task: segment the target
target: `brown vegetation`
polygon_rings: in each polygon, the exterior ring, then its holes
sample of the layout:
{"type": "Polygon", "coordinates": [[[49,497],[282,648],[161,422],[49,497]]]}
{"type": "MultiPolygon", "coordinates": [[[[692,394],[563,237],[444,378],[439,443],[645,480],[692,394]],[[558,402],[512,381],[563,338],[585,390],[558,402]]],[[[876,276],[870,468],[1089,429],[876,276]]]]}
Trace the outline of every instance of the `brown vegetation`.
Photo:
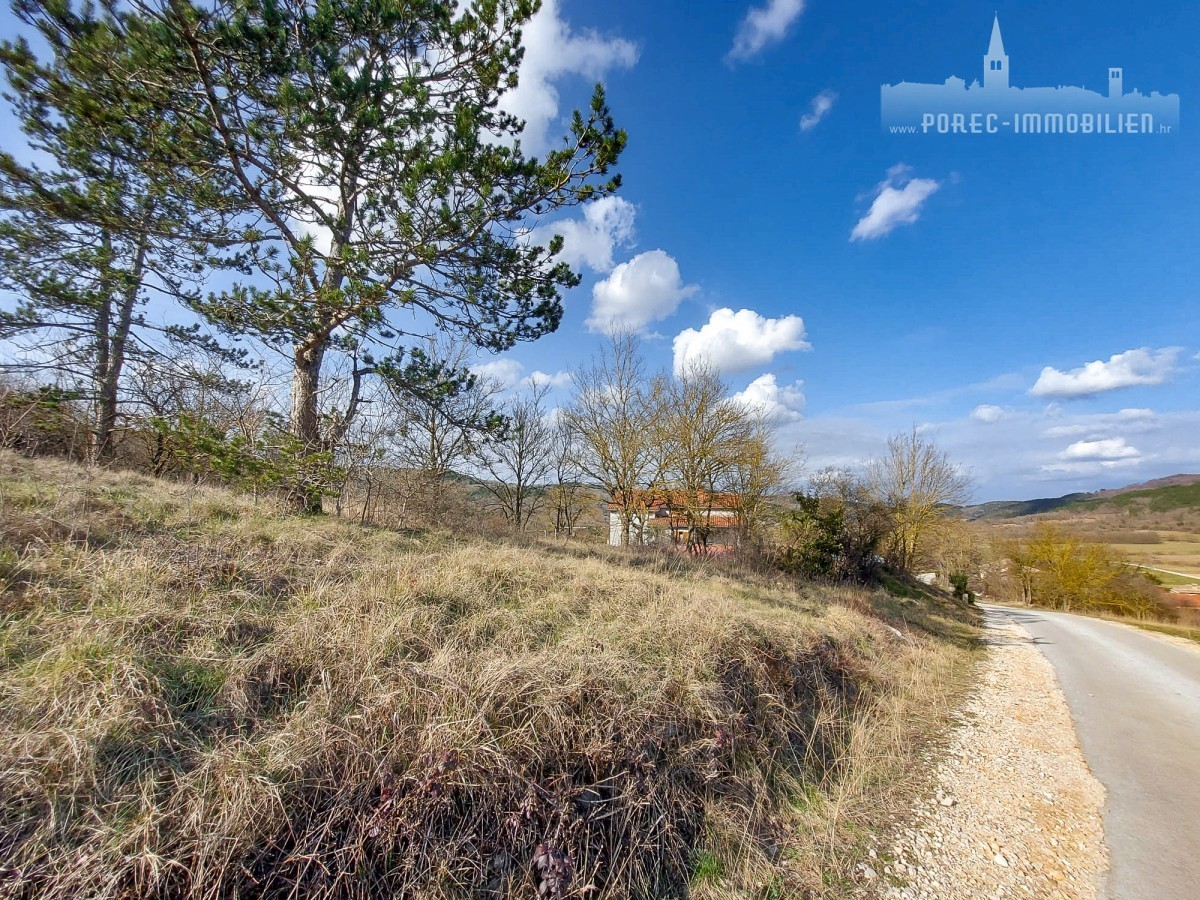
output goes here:
{"type": "Polygon", "coordinates": [[[970,659],[971,627],[960,606],[933,598],[895,600],[878,592],[800,587],[772,576],[646,553],[505,544],[359,527],[345,520],[291,517],[223,491],[4,455],[0,459],[0,794],[0,894],[11,897],[468,896],[765,897],[839,893],[861,848],[860,837],[911,779],[921,738],[950,709],[970,659]]]}
{"type": "Polygon", "coordinates": [[[1039,522],[1027,538],[1011,540],[1003,545],[1001,553],[1009,561],[1004,577],[1000,582],[1001,589],[1027,603],[1070,612],[1106,613],[1143,618],[1173,618],[1164,593],[1150,578],[1122,562],[1107,545],[1085,541],[1049,523],[1039,522]]]}

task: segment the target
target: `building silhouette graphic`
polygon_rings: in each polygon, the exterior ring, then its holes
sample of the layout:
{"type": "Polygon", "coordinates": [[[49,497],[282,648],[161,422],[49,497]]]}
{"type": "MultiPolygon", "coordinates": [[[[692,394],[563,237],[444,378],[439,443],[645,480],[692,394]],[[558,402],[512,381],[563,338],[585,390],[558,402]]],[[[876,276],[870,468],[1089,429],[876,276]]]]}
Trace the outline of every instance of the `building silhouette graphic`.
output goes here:
{"type": "Polygon", "coordinates": [[[1011,84],[1010,63],[997,16],[994,20],[987,51],[983,58],[982,77],[969,83],[954,75],[937,85],[906,82],[881,86],[882,121],[885,131],[896,133],[1009,133],[1126,134],[1172,134],[1179,129],[1179,95],[1125,91],[1123,68],[1109,67],[1107,90],[1104,94],[1080,86],[1020,87],[1011,84]]]}
{"type": "Polygon", "coordinates": [[[1009,59],[1005,53],[997,15],[994,21],[988,52],[984,59],[984,87],[989,90],[1005,89],[1009,88],[1009,59]]]}

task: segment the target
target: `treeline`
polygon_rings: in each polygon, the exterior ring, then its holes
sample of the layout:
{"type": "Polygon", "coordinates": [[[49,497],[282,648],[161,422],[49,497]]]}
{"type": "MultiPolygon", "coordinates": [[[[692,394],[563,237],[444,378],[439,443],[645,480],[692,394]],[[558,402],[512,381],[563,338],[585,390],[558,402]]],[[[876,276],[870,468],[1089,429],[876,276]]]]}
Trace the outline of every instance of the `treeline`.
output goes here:
{"type": "MultiPolygon", "coordinates": [[[[110,461],[160,476],[221,483],[259,493],[300,483],[335,512],[382,524],[552,531],[569,537],[610,498],[616,498],[627,523],[655,497],[669,494],[683,505],[690,526],[687,549],[702,551],[710,530],[706,512],[714,493],[735,494],[745,538],[763,534],[767,504],[785,488],[796,461],[775,452],[773,423],[754,408],[735,403],[716,369],[697,362],[678,374],[650,374],[634,334],[621,334],[607,341],[594,358],[572,374],[571,396],[563,408],[550,408],[548,383],[535,381],[524,390],[512,391],[498,380],[468,373],[437,397],[414,394],[381,380],[364,392],[357,421],[328,453],[313,454],[300,446],[273,405],[276,390],[270,380],[231,377],[221,359],[194,353],[148,369],[133,365],[121,399],[119,424],[110,435],[110,461]]],[[[86,461],[93,446],[92,423],[81,391],[0,384],[0,446],[26,453],[62,455],[86,461]]],[[[428,342],[418,350],[427,366],[445,372],[464,370],[472,357],[468,344],[442,339],[428,342]]]]}

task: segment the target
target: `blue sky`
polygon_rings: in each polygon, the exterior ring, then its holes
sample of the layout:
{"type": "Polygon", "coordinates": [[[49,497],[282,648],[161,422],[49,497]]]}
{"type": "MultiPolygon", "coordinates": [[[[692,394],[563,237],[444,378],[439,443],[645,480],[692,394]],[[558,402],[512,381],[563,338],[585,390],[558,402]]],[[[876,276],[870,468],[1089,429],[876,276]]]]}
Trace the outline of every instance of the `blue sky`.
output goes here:
{"type": "MultiPolygon", "coordinates": [[[[1188,127],[1200,87],[1200,60],[1191,44],[1200,30],[1200,4],[1070,0],[1054,5],[929,1],[902,5],[824,0],[665,3],[562,1],[547,4],[528,36],[531,64],[559,94],[559,114],[584,100],[588,77],[603,76],[614,113],[630,134],[621,197],[632,209],[609,210],[591,227],[567,226],[568,248],[598,264],[569,298],[561,332],[510,355],[523,373],[567,371],[596,346],[604,321],[624,307],[627,322],[643,327],[652,364],[670,367],[683,332],[686,346],[717,354],[734,389],[782,407],[783,439],[804,445],[810,470],[878,454],[888,433],[918,426],[974,472],[978,499],[1040,496],[1121,484],[1200,467],[1200,418],[1195,399],[1200,368],[1197,131],[1188,127]],[[1123,66],[1125,89],[1180,94],[1182,130],[1170,136],[954,136],[885,134],[880,126],[880,84],[980,78],[996,11],[1016,86],[1080,85],[1105,92],[1109,66],[1123,66]],[[881,192],[891,200],[859,226],[881,192]]],[[[512,376],[519,370],[509,362],[491,369],[512,376]]]]}
{"type": "MultiPolygon", "coordinates": [[[[585,273],[584,283],[568,295],[561,331],[482,366],[515,386],[538,371],[554,378],[560,400],[570,388],[565,373],[594,351],[610,321],[641,328],[650,365],[665,368],[693,353],[711,355],[743,398],[775,411],[783,444],[802,445],[809,469],[851,465],[881,451],[888,433],[919,426],[974,473],[977,499],[1048,496],[1200,469],[1200,338],[1197,135],[1192,116],[1200,89],[1200,3],[1074,0],[1051,4],[919,0],[903,5],[847,0],[696,0],[692,2],[548,0],[527,31],[527,58],[512,108],[530,120],[526,144],[542,150],[597,79],[606,82],[613,114],[630,135],[620,199],[539,227],[565,233],[568,257],[585,273]],[[1170,136],[954,136],[885,134],[880,125],[880,84],[981,78],[994,14],[998,12],[1014,86],[1081,85],[1104,92],[1109,65],[1123,66],[1125,88],[1180,94],[1182,130],[1170,136]]],[[[5,36],[16,26],[7,10],[0,17],[5,36]]]]}

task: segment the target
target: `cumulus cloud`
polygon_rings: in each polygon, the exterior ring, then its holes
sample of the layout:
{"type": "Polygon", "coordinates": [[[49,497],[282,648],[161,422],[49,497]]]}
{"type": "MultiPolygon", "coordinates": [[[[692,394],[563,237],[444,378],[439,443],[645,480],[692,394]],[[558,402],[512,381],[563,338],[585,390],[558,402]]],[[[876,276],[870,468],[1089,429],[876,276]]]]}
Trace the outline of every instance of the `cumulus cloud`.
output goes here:
{"type": "Polygon", "coordinates": [[[769,420],[778,423],[797,421],[802,418],[801,412],[806,402],[802,389],[804,384],[798,381],[790,385],[779,385],[775,373],[766,373],[756,378],[743,390],[732,395],[731,401],[759,413],[769,420]]]}
{"type": "Polygon", "coordinates": [[[941,183],[933,179],[912,177],[912,169],[904,164],[899,164],[889,169],[886,178],[876,186],[870,208],[854,227],[850,238],[851,242],[877,239],[887,235],[901,225],[915,223],[919,218],[924,203],[941,188],[941,183]]]}
{"type": "Polygon", "coordinates": [[[1148,348],[1140,348],[1113,355],[1108,361],[1096,360],[1076,369],[1066,372],[1048,366],[1043,369],[1036,383],[1029,391],[1030,395],[1069,399],[1085,397],[1132,386],[1159,385],[1170,379],[1175,373],[1180,348],[1169,348],[1153,351],[1148,348]]]}
{"type": "Polygon", "coordinates": [[[781,41],[805,9],[806,0],[768,0],[767,4],[749,9],[739,26],[732,48],[726,59],[731,62],[748,59],[756,55],[768,45],[781,41]]]}
{"type": "Polygon", "coordinates": [[[811,110],[802,116],[800,122],[801,130],[807,132],[816,127],[831,111],[838,96],[833,90],[824,90],[813,98],[811,102],[811,110]]]}
{"type": "Polygon", "coordinates": [[[562,389],[570,386],[574,380],[571,373],[567,371],[559,371],[552,374],[535,369],[523,382],[530,386],[546,385],[553,389],[562,389]]]}
{"type": "Polygon", "coordinates": [[[500,103],[501,108],[527,122],[521,141],[528,150],[540,152],[547,148],[549,127],[559,115],[559,95],[554,82],[565,76],[576,75],[594,82],[601,79],[608,70],[633,67],[640,53],[633,42],[620,38],[604,38],[592,30],[576,34],[560,16],[559,0],[543,0],[541,8],[523,28],[523,44],[525,51],[520,67],[517,88],[504,95],[500,103]]]}
{"type": "Polygon", "coordinates": [[[777,355],[783,352],[812,349],[806,339],[805,326],[801,317],[792,315],[774,319],[767,318],[747,308],[736,312],[726,307],[712,312],[708,322],[699,329],[688,328],[676,336],[673,343],[675,372],[680,372],[691,360],[705,360],[724,373],[736,372],[767,364],[777,355]]]}
{"type": "Polygon", "coordinates": [[[1106,461],[1130,459],[1140,457],[1141,453],[1138,449],[1128,444],[1124,438],[1106,438],[1102,439],[1079,441],[1072,444],[1059,454],[1059,458],[1066,461],[1106,461]]]}
{"type": "Polygon", "coordinates": [[[1001,407],[987,404],[983,404],[976,407],[970,414],[970,418],[981,423],[992,424],[1004,417],[1006,411],[1001,407]]]}
{"type": "Polygon", "coordinates": [[[496,381],[506,390],[513,388],[520,382],[524,366],[516,360],[505,358],[501,358],[476,364],[469,367],[472,373],[482,378],[496,381]]]}
{"type": "Polygon", "coordinates": [[[640,329],[651,323],[666,318],[676,310],[680,302],[698,289],[696,285],[684,285],[677,262],[662,249],[640,253],[629,261],[616,266],[609,277],[594,285],[592,312],[586,324],[591,331],[606,331],[619,328],[640,329]]]}
{"type": "Polygon", "coordinates": [[[528,239],[531,243],[546,244],[554,234],[564,237],[563,249],[558,258],[566,262],[576,269],[585,266],[598,273],[609,273],[614,267],[613,255],[614,249],[632,244],[637,207],[622,198],[611,194],[585,206],[582,218],[562,220],[539,226],[529,233],[528,239]]]}

